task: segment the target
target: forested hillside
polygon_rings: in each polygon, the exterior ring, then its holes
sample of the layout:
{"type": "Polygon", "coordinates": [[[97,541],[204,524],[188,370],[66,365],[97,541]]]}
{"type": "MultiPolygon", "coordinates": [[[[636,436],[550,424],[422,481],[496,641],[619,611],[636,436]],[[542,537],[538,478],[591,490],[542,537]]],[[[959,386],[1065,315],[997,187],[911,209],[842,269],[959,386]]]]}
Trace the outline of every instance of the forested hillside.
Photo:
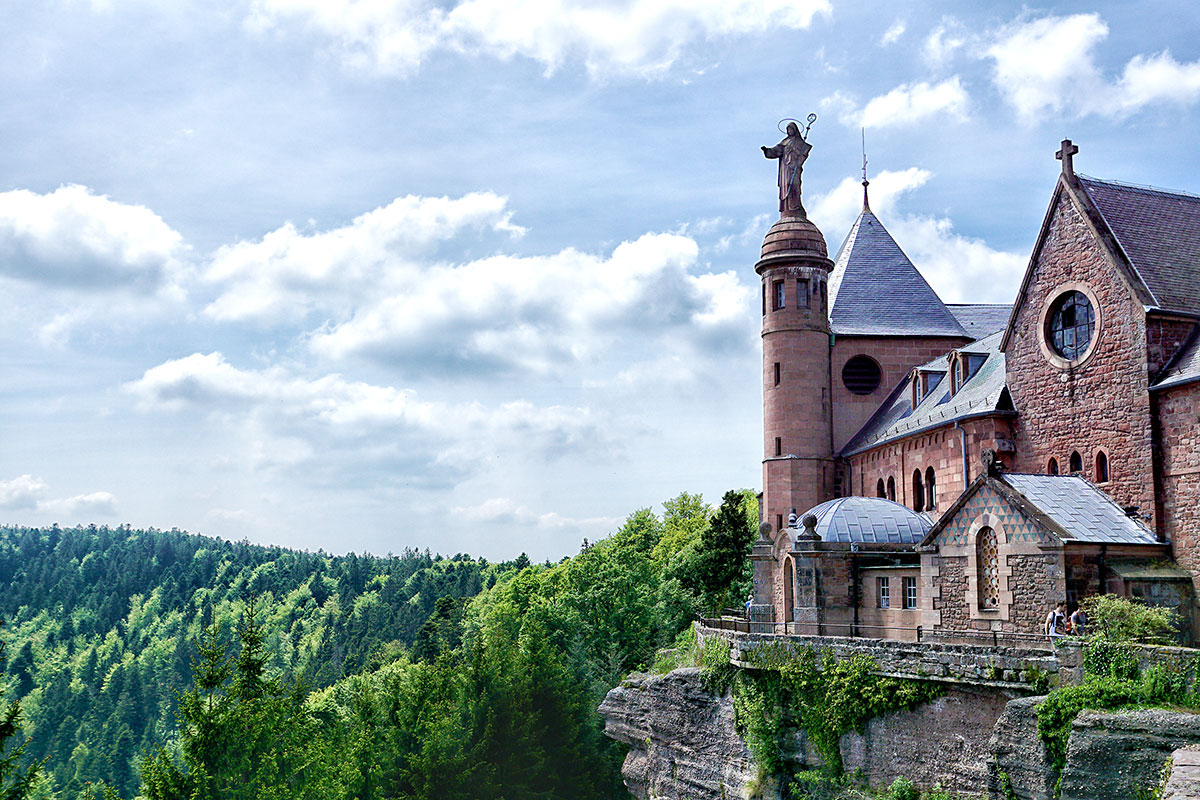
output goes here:
{"type": "Polygon", "coordinates": [[[202,624],[211,614],[222,637],[228,639],[250,596],[261,606],[271,668],[319,687],[384,663],[417,642],[422,626],[438,606],[461,609],[460,599],[475,595],[504,568],[458,556],[446,559],[412,551],[393,557],[332,556],[229,542],[172,531],[90,528],[72,529],[0,528],[0,607],[8,649],[6,697],[21,699],[25,732],[34,737],[27,754],[50,758],[45,771],[59,787],[74,793],[88,780],[105,780],[131,796],[137,788],[136,761],[145,747],[164,742],[175,726],[175,694],[190,685],[202,624]]]}
{"type": "Polygon", "coordinates": [[[657,648],[671,643],[700,607],[717,607],[738,597],[749,583],[747,555],[757,519],[752,494],[731,491],[715,513],[696,496],[684,495],[664,503],[664,513],[638,510],[616,533],[556,565],[530,565],[525,557],[502,564],[410,552],[394,557],[339,557],[224,542],[181,533],[122,529],[0,529],[0,611],[7,621],[6,697],[21,699],[29,757],[44,758],[42,795],[77,798],[87,782],[106,781],[120,797],[300,798],[623,798],[617,747],[603,737],[595,705],[631,669],[648,666],[657,648]]]}

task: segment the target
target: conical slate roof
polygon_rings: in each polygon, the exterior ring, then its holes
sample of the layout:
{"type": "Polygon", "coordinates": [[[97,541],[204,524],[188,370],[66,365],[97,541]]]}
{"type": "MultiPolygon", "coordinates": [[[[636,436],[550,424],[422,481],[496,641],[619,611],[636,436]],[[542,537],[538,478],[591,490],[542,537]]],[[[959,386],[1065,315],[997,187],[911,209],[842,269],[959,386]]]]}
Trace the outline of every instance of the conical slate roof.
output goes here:
{"type": "Polygon", "coordinates": [[[971,338],[867,206],[865,207],[851,229],[837,257],[829,285],[831,309],[830,320],[832,331],[840,335],[917,336],[945,336],[971,338]]]}

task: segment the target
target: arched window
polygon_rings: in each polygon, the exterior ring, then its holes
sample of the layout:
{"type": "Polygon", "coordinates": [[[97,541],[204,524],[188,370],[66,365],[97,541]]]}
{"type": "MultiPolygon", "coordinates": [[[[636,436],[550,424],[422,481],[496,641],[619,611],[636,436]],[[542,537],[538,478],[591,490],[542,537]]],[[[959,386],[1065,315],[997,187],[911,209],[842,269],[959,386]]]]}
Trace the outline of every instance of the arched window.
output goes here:
{"type": "Polygon", "coordinates": [[[1059,466],[1056,458],[1051,457],[1049,460],[1047,467],[1047,475],[1059,475],[1059,466]]]}
{"type": "Polygon", "coordinates": [[[932,510],[936,508],[936,499],[935,476],[933,467],[927,467],[925,474],[926,508],[932,510]]]}
{"type": "Polygon", "coordinates": [[[918,512],[923,511],[925,498],[924,490],[921,471],[918,469],[914,471],[912,479],[912,497],[913,509],[918,512]]]}
{"type": "Polygon", "coordinates": [[[1078,451],[1073,451],[1069,458],[1069,471],[1072,473],[1078,473],[1082,472],[1082,459],[1078,451]]]}
{"type": "Polygon", "coordinates": [[[1102,451],[1097,451],[1095,458],[1095,469],[1094,478],[1097,483],[1104,483],[1109,481],[1109,468],[1107,455],[1102,451]]]}
{"type": "Polygon", "coordinates": [[[877,497],[882,498],[886,498],[887,495],[884,482],[882,478],[880,478],[877,483],[877,497]]]}
{"type": "Polygon", "coordinates": [[[896,499],[895,486],[895,482],[893,477],[889,476],[887,483],[887,499],[893,501],[896,499]]]}
{"type": "Polygon", "coordinates": [[[993,529],[985,526],[978,531],[976,548],[978,583],[978,600],[980,609],[998,609],[999,587],[999,571],[997,538],[993,529]]]}

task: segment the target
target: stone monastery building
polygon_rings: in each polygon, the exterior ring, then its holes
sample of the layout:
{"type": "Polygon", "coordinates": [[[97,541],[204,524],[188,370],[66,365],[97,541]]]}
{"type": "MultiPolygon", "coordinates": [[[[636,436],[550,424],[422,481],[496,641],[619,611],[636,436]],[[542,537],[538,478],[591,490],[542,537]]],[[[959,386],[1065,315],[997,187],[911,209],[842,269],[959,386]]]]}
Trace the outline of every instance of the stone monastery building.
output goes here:
{"type": "MultiPolygon", "coordinates": [[[[781,218],[767,233],[756,269],[762,280],[764,456],[761,538],[754,547],[755,591],[750,619],[798,632],[890,638],[969,637],[1041,633],[1046,614],[1057,603],[1109,591],[1180,609],[1189,639],[1197,628],[1196,587],[1200,587],[1200,197],[1087,177],[1073,171],[1074,147],[1068,139],[1059,152],[1061,172],[1013,305],[945,305],[868,206],[865,180],[863,209],[834,260],[799,202],[799,186],[785,185],[781,158],[781,218]]],[[[772,159],[792,138],[764,152],[772,159]]]]}

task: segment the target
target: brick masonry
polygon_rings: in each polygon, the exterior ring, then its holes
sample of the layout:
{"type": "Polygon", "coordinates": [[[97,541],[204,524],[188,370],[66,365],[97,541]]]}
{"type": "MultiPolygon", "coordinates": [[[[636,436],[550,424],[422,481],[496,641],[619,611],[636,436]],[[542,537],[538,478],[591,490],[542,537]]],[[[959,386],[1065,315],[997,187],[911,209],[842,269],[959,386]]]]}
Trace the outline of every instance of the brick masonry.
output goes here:
{"type": "MultiPolygon", "coordinates": [[[[1160,392],[1155,396],[1159,429],[1158,468],[1160,508],[1163,535],[1171,541],[1174,558],[1192,574],[1195,587],[1200,593],[1200,384],[1191,384],[1160,392]]],[[[1193,620],[1194,629],[1200,620],[1193,620]]]]}
{"type": "Polygon", "coordinates": [[[895,480],[896,492],[895,501],[910,508],[915,508],[913,473],[919,469],[923,481],[929,467],[933,466],[935,478],[935,508],[923,508],[937,517],[955,500],[978,473],[983,450],[1000,450],[1007,447],[1012,435],[1009,418],[997,417],[968,420],[964,422],[960,431],[948,425],[938,429],[885,444],[849,457],[850,494],[876,497],[879,481],[887,486],[889,479],[895,480]],[[964,471],[963,430],[966,442],[964,471]]]}
{"type": "Polygon", "coordinates": [[[886,337],[838,336],[832,350],[832,367],[834,410],[834,449],[840,449],[861,428],[898,383],[906,378],[915,367],[928,362],[967,342],[965,338],[937,337],[886,337]],[[881,369],[882,377],[879,387],[870,395],[857,395],[846,389],[841,379],[842,371],[847,361],[857,355],[867,355],[878,363],[881,369]]]}
{"type": "Polygon", "coordinates": [[[1148,387],[1146,313],[1067,191],[1063,191],[1052,211],[1045,239],[1033,262],[1024,297],[1020,298],[1013,331],[1005,347],[1008,387],[1020,416],[1014,425],[1015,471],[1045,473],[1049,459],[1054,457],[1065,474],[1072,451],[1080,453],[1085,474],[1092,478],[1096,454],[1102,450],[1107,454],[1111,479],[1102,487],[1121,505],[1138,505],[1144,513],[1154,513],[1151,409],[1148,387]],[[1099,317],[1095,345],[1082,362],[1068,367],[1055,366],[1044,352],[1044,323],[1047,307],[1064,292],[1073,289],[1090,293],[1097,301],[1099,317]]]}
{"type": "MultiPolygon", "coordinates": [[[[1052,458],[1061,474],[1069,473],[1072,453],[1079,453],[1083,473],[1122,506],[1135,506],[1159,536],[1172,542],[1171,555],[1192,574],[1200,594],[1200,383],[1152,393],[1149,385],[1194,334],[1195,321],[1149,308],[1127,281],[1127,268],[1079,189],[1066,177],[1060,179],[1004,345],[1008,387],[1017,416],[998,414],[950,423],[836,461],[832,456],[879,407],[892,389],[915,367],[964,344],[954,337],[830,337],[825,307],[816,294],[805,309],[790,294],[783,310],[770,310],[773,282],[780,279],[789,293],[801,277],[814,286],[825,277],[816,264],[762,267],[764,292],[764,519],[776,527],[794,507],[798,513],[842,493],[876,497],[880,483],[894,486],[894,500],[910,508],[917,508],[913,475],[934,470],[935,506],[923,509],[938,519],[977,474],[984,450],[995,450],[1009,471],[1046,473],[1052,458]],[[1068,291],[1081,291],[1092,301],[1098,320],[1092,347],[1073,363],[1052,352],[1046,341],[1046,322],[1054,301],[1068,291]],[[841,382],[841,368],[855,355],[869,355],[882,367],[880,387],[866,397],[850,393],[841,382]],[[1097,472],[1100,455],[1107,464],[1107,480],[1097,472]],[[780,363],[780,383],[775,383],[775,363],[780,363]]],[[[1011,509],[962,509],[955,542],[941,542],[942,553],[924,557],[920,587],[922,624],[940,627],[1039,632],[1050,605],[1060,599],[1074,600],[1106,588],[1098,555],[1025,530],[1000,542],[1001,608],[991,612],[980,608],[972,530],[986,514],[1011,516],[1011,509]]],[[[788,599],[782,573],[791,545],[775,541],[771,597],[776,621],[807,619],[830,621],[849,595],[836,570],[825,568],[801,589],[796,582],[788,599]]],[[[1192,602],[1193,627],[1200,627],[1200,612],[1192,602]]],[[[798,564],[792,561],[793,582],[802,580],[798,564]]]]}

